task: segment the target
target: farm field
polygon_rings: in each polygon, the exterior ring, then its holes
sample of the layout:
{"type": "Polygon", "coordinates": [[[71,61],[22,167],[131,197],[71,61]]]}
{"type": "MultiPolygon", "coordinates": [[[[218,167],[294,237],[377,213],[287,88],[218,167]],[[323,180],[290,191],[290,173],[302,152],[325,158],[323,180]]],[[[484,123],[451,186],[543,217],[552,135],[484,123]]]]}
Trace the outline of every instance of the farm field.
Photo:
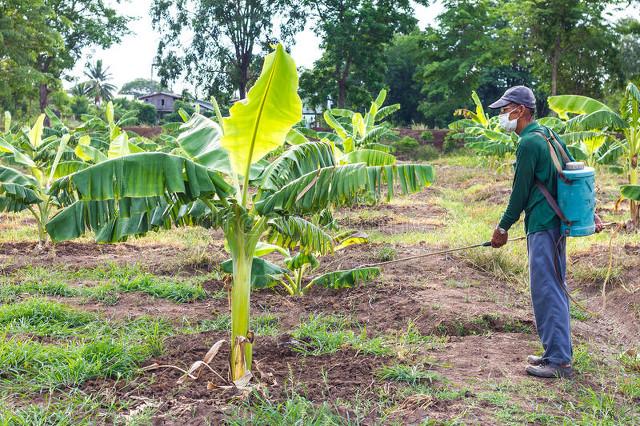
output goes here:
{"type": "MultiPolygon", "coordinates": [[[[568,282],[573,295],[590,313],[572,305],[575,380],[544,381],[525,376],[524,367],[527,354],[541,353],[529,301],[525,241],[512,242],[502,249],[479,248],[452,255],[442,255],[386,265],[380,277],[351,289],[331,290],[316,285],[303,297],[290,297],[277,288],[251,292],[251,328],[255,334],[253,373],[257,384],[251,393],[220,388],[227,385],[229,348],[228,341],[198,379],[176,383],[192,363],[202,359],[214,343],[229,336],[228,279],[220,272],[220,263],[227,259],[222,231],[182,228],[154,233],[116,245],[99,245],[86,237],[39,250],[36,222],[28,215],[3,213],[0,217],[0,377],[0,424],[129,424],[134,425],[271,424],[640,424],[640,359],[635,351],[640,345],[640,234],[619,231],[610,246],[611,232],[569,241],[568,282]],[[601,290],[606,280],[606,305],[601,290]]],[[[512,174],[494,171],[472,154],[456,154],[433,161],[438,183],[411,197],[397,197],[387,204],[337,209],[336,214],[341,227],[367,232],[370,242],[322,258],[319,272],[327,272],[487,241],[508,200],[512,174]]],[[[628,204],[616,213],[614,205],[623,177],[601,171],[598,176],[599,212],[605,221],[624,221],[628,215],[628,204]]],[[[522,236],[522,223],[517,224],[511,237],[522,236]]]]}

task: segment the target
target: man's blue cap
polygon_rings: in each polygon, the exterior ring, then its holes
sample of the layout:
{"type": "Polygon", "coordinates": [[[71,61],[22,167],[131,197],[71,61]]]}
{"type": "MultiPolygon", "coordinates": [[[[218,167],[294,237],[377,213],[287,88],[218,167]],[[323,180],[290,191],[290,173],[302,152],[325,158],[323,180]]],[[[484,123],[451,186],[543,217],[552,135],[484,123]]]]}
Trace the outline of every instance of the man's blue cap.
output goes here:
{"type": "Polygon", "coordinates": [[[511,103],[524,106],[535,111],[536,104],[536,100],[532,90],[525,86],[515,86],[506,90],[506,91],[500,99],[490,105],[489,108],[496,109],[501,108],[511,103]]]}

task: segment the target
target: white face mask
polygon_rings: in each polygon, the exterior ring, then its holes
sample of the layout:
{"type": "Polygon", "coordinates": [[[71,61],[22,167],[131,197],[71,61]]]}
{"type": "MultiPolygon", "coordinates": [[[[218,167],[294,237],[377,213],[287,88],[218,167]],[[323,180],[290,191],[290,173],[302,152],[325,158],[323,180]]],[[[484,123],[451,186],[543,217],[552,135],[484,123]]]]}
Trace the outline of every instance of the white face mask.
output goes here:
{"type": "Polygon", "coordinates": [[[499,125],[507,132],[513,132],[516,130],[517,126],[518,119],[509,119],[509,117],[512,111],[511,111],[499,115],[499,125]]]}

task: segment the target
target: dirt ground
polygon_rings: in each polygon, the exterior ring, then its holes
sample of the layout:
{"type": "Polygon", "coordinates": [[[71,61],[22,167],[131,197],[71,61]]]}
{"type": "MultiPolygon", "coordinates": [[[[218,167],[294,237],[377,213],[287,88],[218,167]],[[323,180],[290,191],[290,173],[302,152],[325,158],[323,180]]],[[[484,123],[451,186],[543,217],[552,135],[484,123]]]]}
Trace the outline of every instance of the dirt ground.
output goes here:
{"type": "MultiPolygon", "coordinates": [[[[420,424],[427,418],[437,421],[458,418],[469,424],[494,424],[495,416],[478,395],[487,389],[487,383],[529,383],[524,370],[526,356],[540,350],[527,292],[480,269],[462,255],[442,255],[411,262],[390,264],[374,282],[356,288],[337,291],[314,287],[306,297],[291,298],[278,291],[257,291],[252,294],[251,307],[253,313],[267,312],[278,316],[280,334],[274,337],[258,336],[254,343],[255,375],[272,401],[285,401],[293,388],[315,403],[332,400],[339,414],[347,416],[352,408],[343,401],[379,399],[381,392],[395,396],[405,384],[398,382],[384,382],[375,373],[380,367],[398,362],[398,357],[365,355],[349,347],[330,355],[303,356],[293,350],[289,332],[312,314],[335,314],[347,316],[366,330],[367,337],[388,336],[404,332],[411,323],[420,334],[444,337],[442,346],[417,348],[417,352],[406,355],[406,362],[419,360],[445,379],[448,386],[466,390],[453,400],[440,400],[431,396],[415,397],[396,396],[396,411],[384,418],[406,424],[420,424]]],[[[215,388],[209,391],[207,384],[226,385],[228,348],[226,344],[210,366],[223,378],[210,371],[203,371],[199,379],[176,385],[183,373],[173,368],[161,368],[143,372],[132,381],[94,380],[82,386],[85,392],[112,394],[130,402],[131,411],[150,405],[154,410],[153,425],[192,425],[223,422],[230,405],[237,404],[238,392],[215,388]]],[[[27,265],[80,269],[108,263],[142,265],[145,270],[158,275],[170,275],[176,272],[172,264],[188,250],[160,244],[139,244],[133,242],[117,245],[68,242],[41,251],[31,242],[0,243],[0,261],[4,275],[27,265]]],[[[576,339],[590,342],[604,358],[615,356],[621,349],[640,345],[640,292],[630,293],[617,284],[607,295],[607,308],[601,315],[572,323],[576,339]]],[[[76,298],[58,298],[65,303],[112,318],[124,318],[146,315],[163,318],[178,324],[186,319],[193,323],[229,312],[225,297],[180,304],[138,293],[122,294],[116,305],[89,302],[76,298]]],[[[377,215],[361,217],[358,209],[347,210],[349,225],[362,230],[381,229],[382,234],[396,235],[404,230],[403,217],[411,217],[414,231],[427,232],[446,226],[446,210],[436,204],[437,190],[428,190],[415,197],[420,203],[376,207],[377,215]]],[[[201,359],[214,342],[229,337],[224,331],[172,336],[165,341],[165,353],[144,365],[172,365],[185,369],[193,362],[201,359]]],[[[379,261],[375,253],[389,244],[371,244],[347,248],[339,257],[324,258],[320,272],[341,269],[379,261]]],[[[579,299],[589,310],[599,311],[602,306],[600,286],[570,283],[570,287],[580,287],[579,299]]],[[[447,247],[447,244],[397,243],[392,245],[399,258],[447,247]]],[[[608,253],[603,246],[597,254],[583,253],[570,258],[571,263],[588,261],[599,266],[608,264],[608,253]]],[[[509,194],[502,186],[492,191],[477,194],[479,199],[501,208],[509,194]]],[[[632,289],[640,285],[637,269],[624,268],[619,280],[632,289]]],[[[226,290],[224,281],[213,278],[204,282],[204,289],[210,294],[226,290]]],[[[207,272],[211,266],[195,264],[179,270],[179,275],[186,276],[207,272]]],[[[362,423],[375,424],[381,416],[380,408],[374,404],[362,423]]],[[[640,256],[640,246],[629,245],[616,248],[620,255],[640,256]]],[[[211,247],[215,259],[223,260],[224,254],[219,246],[211,247]]],[[[546,382],[554,392],[562,392],[562,382],[546,382]]],[[[439,171],[440,186],[447,186],[446,168],[439,171]]],[[[514,400],[525,410],[532,402],[524,397],[514,400]]],[[[588,384],[592,377],[585,375],[576,379],[579,383],[588,384]]]]}

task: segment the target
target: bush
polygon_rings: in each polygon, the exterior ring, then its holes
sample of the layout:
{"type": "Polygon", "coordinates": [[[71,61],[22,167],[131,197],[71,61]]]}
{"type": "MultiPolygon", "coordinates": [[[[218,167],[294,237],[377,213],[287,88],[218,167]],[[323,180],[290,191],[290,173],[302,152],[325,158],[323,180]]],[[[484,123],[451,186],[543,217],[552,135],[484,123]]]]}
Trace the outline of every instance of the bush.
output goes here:
{"type": "Polygon", "coordinates": [[[455,132],[451,130],[445,137],[443,143],[443,151],[446,153],[450,153],[454,151],[463,147],[464,145],[464,141],[462,138],[462,133],[455,132]]]}
{"type": "Polygon", "coordinates": [[[440,156],[440,152],[435,146],[431,145],[421,145],[417,150],[414,156],[417,160],[429,160],[437,158],[440,156]]]}
{"type": "Polygon", "coordinates": [[[157,110],[154,105],[146,103],[137,103],[136,107],[137,111],[137,117],[140,124],[149,124],[151,125],[156,123],[157,119],[157,110]]]}
{"type": "Polygon", "coordinates": [[[406,136],[401,139],[393,143],[392,146],[395,152],[402,156],[413,159],[424,160],[430,160],[439,156],[439,151],[434,145],[421,145],[416,139],[406,136]]]}
{"type": "Polygon", "coordinates": [[[431,131],[427,130],[425,130],[425,131],[421,133],[421,139],[428,142],[431,141],[433,141],[433,134],[431,131]]]}
{"type": "Polygon", "coordinates": [[[420,146],[419,142],[415,139],[408,136],[406,136],[396,141],[394,141],[392,145],[396,152],[400,154],[407,154],[413,152],[420,146]]]}
{"type": "Polygon", "coordinates": [[[71,101],[70,108],[75,118],[78,120],[80,119],[81,115],[89,113],[90,108],[89,101],[86,97],[82,96],[74,96],[71,101]]]}

